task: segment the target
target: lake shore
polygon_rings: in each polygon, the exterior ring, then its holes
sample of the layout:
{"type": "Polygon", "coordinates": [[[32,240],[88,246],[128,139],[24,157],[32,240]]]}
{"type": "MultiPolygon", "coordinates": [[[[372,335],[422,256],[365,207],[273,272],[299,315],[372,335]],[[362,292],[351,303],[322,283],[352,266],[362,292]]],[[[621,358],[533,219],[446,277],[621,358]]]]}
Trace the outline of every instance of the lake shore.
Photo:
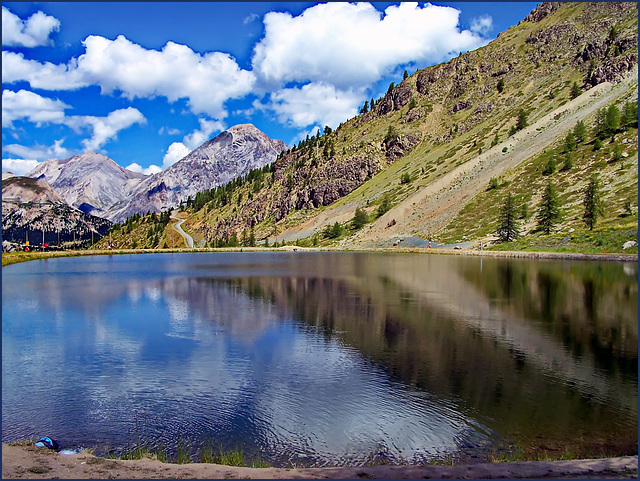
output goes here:
{"type": "Polygon", "coordinates": [[[276,252],[280,251],[301,252],[375,252],[398,253],[412,253],[434,255],[454,255],[517,258],[569,260],[589,260],[623,262],[638,262],[638,254],[609,253],[593,254],[566,252],[538,251],[494,251],[490,250],[408,247],[391,247],[361,248],[355,249],[300,247],[287,245],[279,248],[251,247],[221,248],[204,248],[144,249],[93,250],[75,251],[25,252],[2,253],[2,266],[33,260],[63,257],[134,254],[202,252],[276,252]]]}
{"type": "Polygon", "coordinates": [[[7,479],[25,478],[30,479],[103,479],[108,478],[143,479],[347,479],[367,478],[372,479],[414,479],[509,478],[513,479],[552,478],[592,479],[617,478],[633,479],[638,477],[638,455],[613,458],[561,461],[532,461],[505,463],[491,463],[449,466],[384,466],[305,468],[255,468],[196,463],[178,465],[147,458],[136,460],[115,460],[97,457],[89,454],[62,455],[50,450],[33,446],[14,446],[2,443],[2,478],[7,479]]]}

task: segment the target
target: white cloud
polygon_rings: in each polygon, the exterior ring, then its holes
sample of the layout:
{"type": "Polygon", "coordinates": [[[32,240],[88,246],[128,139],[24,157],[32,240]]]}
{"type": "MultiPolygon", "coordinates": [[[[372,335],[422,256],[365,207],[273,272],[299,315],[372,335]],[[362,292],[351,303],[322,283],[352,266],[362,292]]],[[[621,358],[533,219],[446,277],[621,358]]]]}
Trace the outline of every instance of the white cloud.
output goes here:
{"type": "Polygon", "coordinates": [[[31,159],[24,159],[2,158],[2,171],[9,171],[18,176],[23,176],[32,170],[40,164],[37,160],[31,159]]]}
{"type": "Polygon", "coordinates": [[[48,36],[53,32],[59,30],[60,26],[60,21],[54,17],[46,15],[40,10],[24,21],[3,6],[2,9],[2,42],[3,46],[12,46],[33,47],[47,45],[52,43],[48,36]]]}
{"type": "Polygon", "coordinates": [[[10,83],[18,81],[25,81],[29,83],[31,87],[46,90],[73,90],[84,87],[89,86],[90,82],[83,78],[82,74],[77,68],[75,58],[66,65],[62,64],[56,65],[49,62],[41,63],[35,60],[31,60],[25,59],[23,54],[6,51],[2,50],[2,83],[10,83]]]}
{"type": "Polygon", "coordinates": [[[488,34],[492,30],[493,26],[493,22],[492,17],[486,15],[481,17],[473,18],[471,21],[470,30],[483,36],[488,34]]]}
{"type": "Polygon", "coordinates": [[[282,89],[270,95],[270,101],[265,105],[254,103],[257,108],[273,110],[279,122],[294,127],[302,128],[312,125],[328,126],[335,128],[346,119],[355,115],[364,95],[362,90],[356,91],[352,90],[344,91],[338,90],[332,85],[324,83],[311,83],[298,88],[290,88],[282,89]]]}
{"type": "Polygon", "coordinates": [[[176,135],[180,134],[180,130],[175,128],[166,127],[162,126],[158,131],[158,135],[162,135],[166,133],[168,135],[176,135]]]}
{"type": "Polygon", "coordinates": [[[53,123],[63,123],[65,116],[64,110],[71,107],[60,100],[53,100],[25,90],[19,90],[17,93],[10,90],[3,90],[2,95],[2,126],[11,128],[14,120],[25,119],[38,125],[48,122],[53,123]]]}
{"type": "Polygon", "coordinates": [[[211,138],[211,134],[216,130],[220,131],[224,130],[225,126],[222,122],[215,120],[209,120],[204,118],[199,118],[200,127],[201,128],[184,137],[183,142],[190,151],[191,151],[198,147],[211,138]]]}
{"type": "Polygon", "coordinates": [[[180,160],[191,151],[181,142],[174,142],[169,146],[168,150],[163,159],[163,168],[167,168],[175,163],[180,160]]]}
{"type": "Polygon", "coordinates": [[[230,99],[243,97],[252,91],[255,81],[253,72],[241,69],[231,56],[222,52],[197,53],[184,45],[168,42],[161,51],[145,49],[120,35],[114,41],[98,36],[88,36],[84,41],[85,53],[73,59],[66,65],[39,62],[25,59],[23,55],[3,51],[3,83],[26,81],[34,88],[50,90],[71,90],[90,85],[100,86],[102,93],[106,94],[118,91],[128,99],[164,96],[171,102],[186,97],[191,111],[196,114],[206,114],[214,118],[224,118],[228,114],[223,104],[230,99]]]}
{"type": "Polygon", "coordinates": [[[369,3],[358,3],[331,2],[310,7],[297,17],[292,17],[290,13],[270,12],[264,16],[265,36],[255,47],[252,62],[255,73],[268,83],[297,82],[327,82],[342,90],[368,86],[394,70],[399,65],[411,62],[419,64],[435,63],[449,58],[451,54],[475,48],[486,42],[477,33],[466,30],[461,31],[458,25],[460,11],[454,8],[427,4],[421,7],[416,3],[410,2],[389,6],[382,14],[369,3]]]}
{"type": "MultiPolygon", "coordinates": [[[[14,155],[16,155],[24,159],[33,159],[37,161],[42,161],[53,158],[61,159],[70,157],[72,155],[79,152],[73,152],[62,146],[64,139],[56,140],[52,146],[45,146],[37,145],[33,147],[29,147],[16,144],[3,145],[2,149],[14,155]]],[[[26,160],[28,163],[30,160],[26,160]]]]}
{"type": "Polygon", "coordinates": [[[77,130],[84,128],[89,127],[93,130],[92,138],[83,140],[82,143],[86,150],[96,151],[109,141],[117,137],[118,132],[124,129],[128,128],[137,123],[144,124],[146,120],[142,113],[132,106],[125,109],[120,109],[109,113],[107,117],[81,116],[77,116],[69,117],[65,120],[65,124],[77,130]]]}
{"type": "Polygon", "coordinates": [[[255,13],[252,13],[243,19],[243,24],[246,25],[255,21],[258,19],[259,19],[259,15],[255,13]]]}
{"type": "Polygon", "coordinates": [[[144,168],[135,162],[124,168],[134,172],[141,173],[147,175],[151,175],[162,171],[162,168],[152,164],[148,168],[144,168]]]}
{"type": "Polygon", "coordinates": [[[199,118],[200,128],[184,137],[182,142],[173,142],[169,147],[163,159],[163,168],[166,169],[187,155],[195,149],[211,138],[211,134],[215,131],[219,131],[224,130],[225,126],[222,122],[215,120],[210,120],[203,118],[199,118]]]}

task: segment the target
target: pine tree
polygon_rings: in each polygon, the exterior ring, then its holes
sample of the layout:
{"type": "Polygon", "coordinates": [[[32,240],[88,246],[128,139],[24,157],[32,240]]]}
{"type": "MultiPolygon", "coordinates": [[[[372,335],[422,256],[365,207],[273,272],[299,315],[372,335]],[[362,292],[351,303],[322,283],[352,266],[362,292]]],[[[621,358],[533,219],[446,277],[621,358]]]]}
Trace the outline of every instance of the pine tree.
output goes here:
{"type": "Polygon", "coordinates": [[[517,216],[515,202],[511,193],[508,194],[504,204],[501,209],[498,224],[498,229],[497,229],[499,240],[503,242],[509,242],[518,238],[519,234],[519,226],[517,220],[517,216]]]}
{"type": "Polygon", "coordinates": [[[600,197],[599,188],[599,180],[596,174],[592,175],[586,188],[583,202],[584,210],[583,219],[585,223],[590,230],[593,230],[599,216],[603,216],[604,214],[603,204],[600,197]]]}
{"type": "Polygon", "coordinates": [[[526,112],[522,109],[520,109],[518,113],[518,118],[516,126],[516,130],[521,130],[525,128],[528,124],[526,112]]]}
{"type": "Polygon", "coordinates": [[[577,121],[576,125],[573,131],[573,135],[574,135],[577,143],[581,143],[585,141],[586,139],[587,130],[585,125],[583,121],[579,120],[581,121],[577,121]]]}
{"type": "Polygon", "coordinates": [[[537,215],[536,215],[538,230],[548,235],[549,235],[560,218],[559,199],[553,183],[549,181],[542,196],[541,202],[539,206],[537,215]]]}
{"type": "Polygon", "coordinates": [[[565,152],[571,152],[575,150],[577,146],[577,143],[576,138],[573,132],[574,131],[569,131],[565,139],[565,152]]]}
{"type": "Polygon", "coordinates": [[[407,71],[405,69],[403,76],[403,80],[406,80],[407,79],[409,75],[407,71]]]}
{"type": "Polygon", "coordinates": [[[571,88],[570,93],[570,99],[572,100],[579,96],[582,92],[580,88],[577,83],[578,82],[574,82],[571,88]]]}
{"type": "Polygon", "coordinates": [[[364,226],[367,222],[368,221],[368,217],[365,211],[359,207],[355,210],[354,216],[352,220],[352,228],[355,230],[359,229],[364,226]]]}
{"type": "Polygon", "coordinates": [[[501,77],[497,83],[497,91],[500,93],[502,93],[504,89],[504,81],[501,77]]]}
{"type": "Polygon", "coordinates": [[[624,106],[621,121],[620,127],[627,130],[631,127],[638,127],[638,101],[632,102],[626,102],[624,106]]]}
{"type": "Polygon", "coordinates": [[[620,114],[619,110],[615,104],[609,106],[606,112],[605,119],[605,128],[606,136],[613,136],[619,128],[620,122],[620,114]]]}
{"type": "Polygon", "coordinates": [[[603,140],[606,138],[606,126],[605,128],[606,109],[601,107],[596,113],[596,117],[594,125],[594,136],[596,139],[603,140]]]}

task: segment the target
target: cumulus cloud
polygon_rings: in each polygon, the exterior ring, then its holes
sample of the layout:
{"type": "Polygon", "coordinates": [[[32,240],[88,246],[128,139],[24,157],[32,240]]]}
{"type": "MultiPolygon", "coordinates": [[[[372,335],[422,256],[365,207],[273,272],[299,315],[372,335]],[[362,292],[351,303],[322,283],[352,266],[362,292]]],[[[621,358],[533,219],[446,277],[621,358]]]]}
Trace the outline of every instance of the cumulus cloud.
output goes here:
{"type": "Polygon", "coordinates": [[[117,137],[117,133],[122,130],[128,128],[137,123],[144,124],[146,120],[142,113],[138,109],[131,107],[110,112],[106,117],[84,116],[73,116],[66,119],[65,124],[77,130],[89,127],[93,132],[92,138],[81,141],[86,150],[96,151],[109,141],[117,137]]]}
{"type": "Polygon", "coordinates": [[[74,90],[91,85],[89,81],[83,78],[82,74],[77,68],[75,58],[66,65],[62,64],[57,65],[50,62],[41,63],[40,61],[25,59],[23,54],[6,51],[2,50],[2,83],[11,83],[19,81],[25,81],[29,83],[31,87],[46,90],[74,90]]]}
{"type": "Polygon", "coordinates": [[[224,130],[225,126],[222,122],[215,120],[211,120],[204,118],[199,119],[200,128],[184,137],[182,142],[173,142],[169,147],[163,159],[163,169],[166,169],[187,155],[195,149],[211,138],[211,134],[215,131],[219,131],[224,130]]]}
{"type": "Polygon", "coordinates": [[[50,90],[71,90],[90,85],[98,85],[104,95],[119,91],[123,97],[130,99],[163,96],[172,102],[185,97],[191,111],[196,114],[206,114],[215,118],[224,118],[228,114],[223,104],[230,99],[243,97],[252,91],[255,81],[253,72],[241,69],[231,56],[221,52],[197,53],[184,45],[168,42],[161,51],[146,49],[121,35],[114,40],[92,35],[84,40],[85,53],[63,65],[25,59],[23,55],[3,51],[3,83],[26,81],[34,88],[50,90]]]}
{"type": "Polygon", "coordinates": [[[22,20],[3,5],[2,10],[2,42],[3,46],[11,46],[32,47],[48,45],[52,43],[48,36],[53,32],[59,30],[60,26],[60,21],[54,17],[46,15],[42,11],[38,11],[25,21],[22,20]]]}
{"type": "Polygon", "coordinates": [[[19,90],[17,93],[10,90],[3,90],[2,95],[2,126],[10,128],[13,126],[13,121],[21,119],[26,119],[31,122],[36,123],[38,127],[43,123],[63,123],[65,116],[64,110],[71,107],[60,100],[53,100],[25,90],[19,90]]]}
{"type": "Polygon", "coordinates": [[[215,131],[219,131],[224,130],[225,127],[223,123],[219,121],[200,118],[199,121],[200,127],[199,129],[184,137],[183,141],[187,148],[191,151],[198,147],[211,138],[211,134],[215,131]]]}
{"type": "Polygon", "coordinates": [[[151,175],[162,171],[162,168],[152,164],[148,168],[144,168],[137,163],[134,162],[124,168],[134,172],[141,173],[147,175],[151,175]]]}
{"type": "Polygon", "coordinates": [[[286,12],[269,12],[264,16],[265,36],[255,47],[252,62],[254,72],[267,83],[298,82],[326,82],[342,90],[370,85],[402,64],[413,62],[421,64],[434,63],[447,59],[451,54],[475,48],[483,44],[485,40],[476,32],[459,29],[458,24],[460,11],[455,8],[410,2],[390,6],[382,13],[369,3],[328,2],[306,9],[301,15],[294,17],[286,12]]]}
{"type": "MultiPolygon", "coordinates": [[[[64,139],[56,140],[52,146],[47,146],[37,145],[33,147],[29,147],[17,144],[3,145],[2,150],[18,156],[24,159],[32,159],[36,161],[42,161],[53,158],[61,159],[70,157],[72,155],[78,152],[73,152],[63,146],[64,139]]],[[[32,160],[25,160],[25,162],[32,162],[32,160]]],[[[4,167],[4,158],[3,160],[3,169],[4,167]]]]}
{"type": "Polygon", "coordinates": [[[163,168],[167,168],[175,163],[180,160],[191,151],[181,142],[173,142],[169,147],[163,159],[163,168]]]}
{"type": "Polygon", "coordinates": [[[477,17],[471,20],[470,30],[483,36],[488,34],[492,30],[493,26],[493,22],[492,17],[488,16],[480,16],[482,17],[477,17]]]}
{"type": "Polygon", "coordinates": [[[2,158],[2,170],[11,172],[18,176],[23,176],[35,168],[41,163],[34,159],[24,159],[2,158]]]}
{"type": "Polygon", "coordinates": [[[328,126],[335,128],[344,120],[355,115],[364,94],[362,90],[352,90],[342,91],[337,89],[332,85],[321,82],[319,83],[310,83],[301,87],[288,88],[282,89],[271,94],[266,105],[255,103],[256,108],[268,109],[274,111],[279,122],[292,127],[303,128],[310,125],[328,126]]]}

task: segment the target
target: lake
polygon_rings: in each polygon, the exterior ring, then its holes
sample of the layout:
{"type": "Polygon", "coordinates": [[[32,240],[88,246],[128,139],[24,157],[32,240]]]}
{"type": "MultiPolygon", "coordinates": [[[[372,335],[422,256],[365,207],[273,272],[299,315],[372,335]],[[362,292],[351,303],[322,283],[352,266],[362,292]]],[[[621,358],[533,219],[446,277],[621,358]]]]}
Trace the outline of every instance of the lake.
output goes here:
{"type": "Polygon", "coordinates": [[[299,252],[237,252],[95,256],[38,260],[2,268],[2,442],[44,435],[57,439],[64,448],[95,447],[98,454],[116,453],[140,440],[175,453],[179,442],[197,459],[203,444],[227,450],[242,447],[247,459],[261,458],[273,466],[327,466],[429,462],[435,459],[474,462],[528,448],[556,455],[614,455],[638,451],[638,263],[559,261],[409,254],[299,252]]]}

